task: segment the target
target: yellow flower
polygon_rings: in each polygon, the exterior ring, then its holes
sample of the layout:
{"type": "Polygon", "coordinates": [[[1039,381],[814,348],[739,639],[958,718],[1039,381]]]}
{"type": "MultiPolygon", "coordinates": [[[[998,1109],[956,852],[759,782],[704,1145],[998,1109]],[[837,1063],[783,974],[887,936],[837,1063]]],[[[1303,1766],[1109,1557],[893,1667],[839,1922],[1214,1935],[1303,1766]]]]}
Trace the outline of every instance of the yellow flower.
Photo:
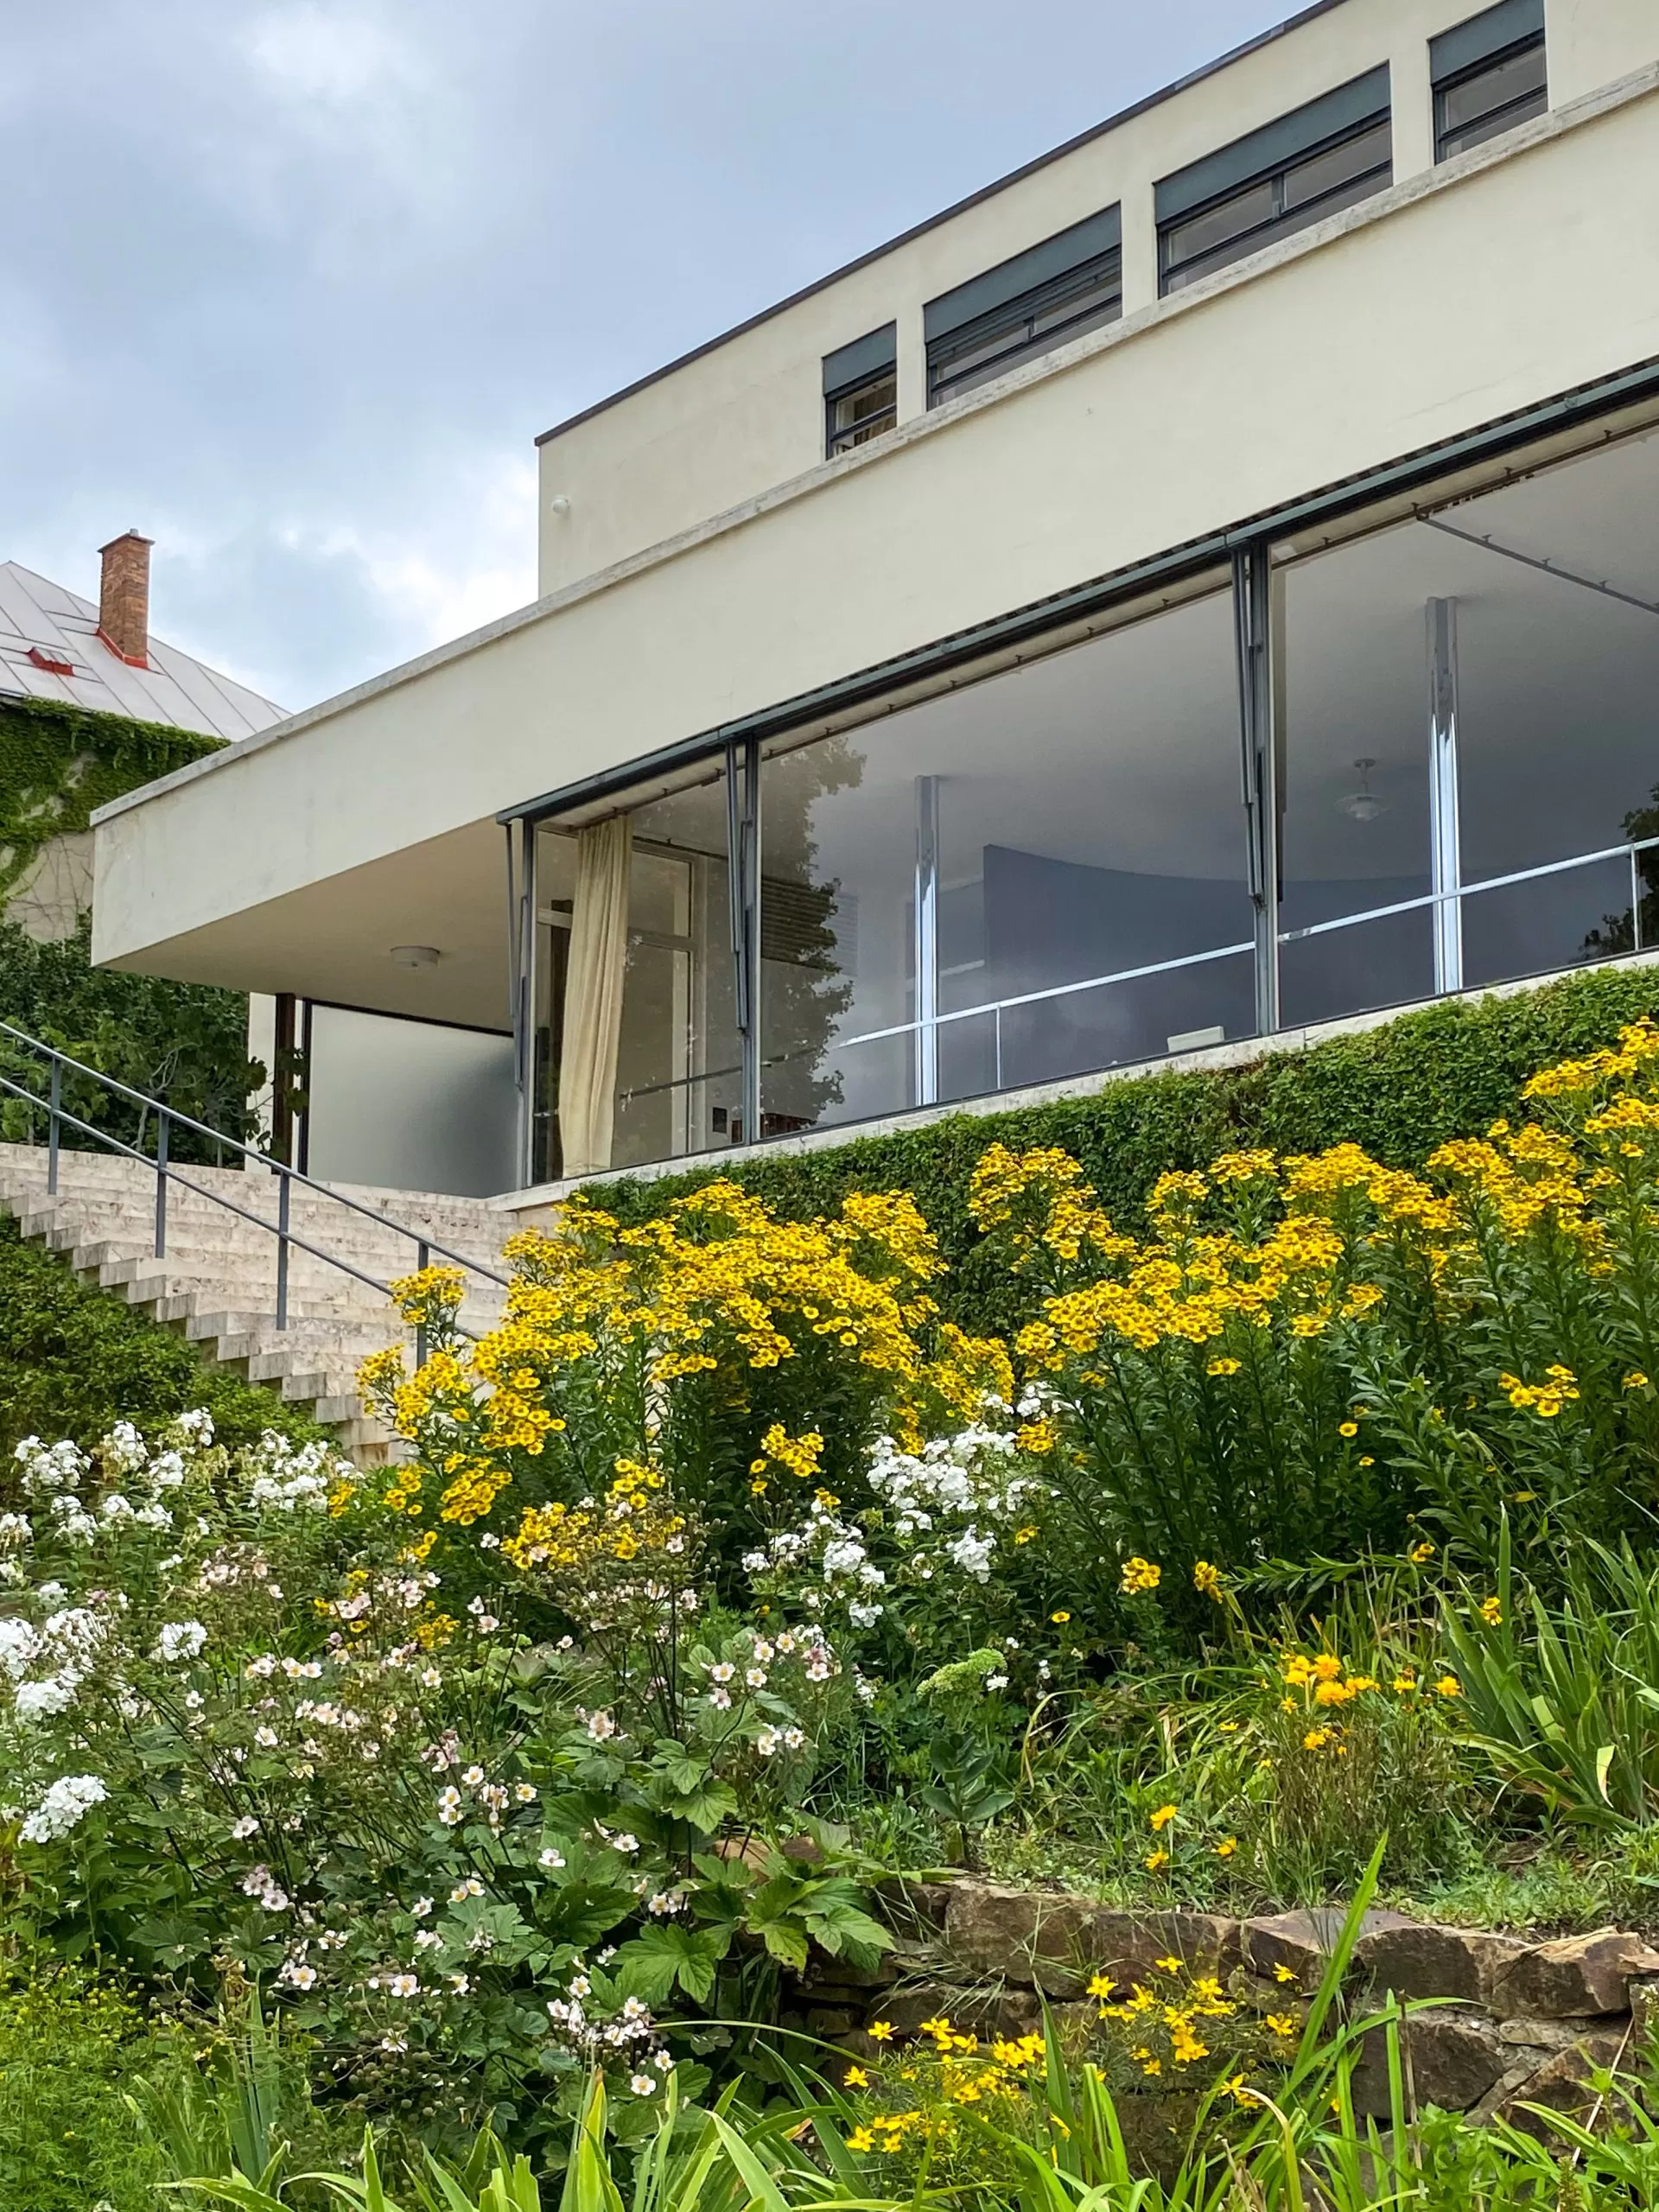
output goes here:
{"type": "Polygon", "coordinates": [[[1374,1457],[1368,1455],[1362,1455],[1358,1459],[1357,1463],[1360,1467],[1370,1467],[1375,1464],[1374,1457]]]}
{"type": "Polygon", "coordinates": [[[1154,1811],[1149,1817],[1149,1825],[1154,1832],[1160,1832],[1177,1818],[1178,1808],[1173,1804],[1166,1804],[1154,1811]]]}
{"type": "Polygon", "coordinates": [[[1169,1864],[1169,1853],[1159,1848],[1147,1854],[1143,1862],[1147,1871],[1156,1872],[1169,1864]]]}
{"type": "Polygon", "coordinates": [[[891,2021],[879,2020],[869,2024],[867,2031],[870,2037],[879,2043],[886,2043],[892,2039],[894,2031],[891,2021]]]}
{"type": "Polygon", "coordinates": [[[1318,1682],[1329,1682],[1337,1679],[1342,1672],[1342,1662],[1333,1655],[1321,1652],[1313,1662],[1313,1674],[1318,1682]]]}
{"type": "Polygon", "coordinates": [[[1211,1562],[1200,1559],[1195,1564],[1193,1570],[1193,1584],[1197,1592],[1218,1600],[1222,1594],[1222,1580],[1220,1568],[1211,1562]]]}
{"type": "Polygon", "coordinates": [[[1501,1603],[1497,1596],[1490,1596],[1481,1601],[1478,1609],[1481,1618],[1488,1626],[1496,1627],[1501,1625],[1503,1618],[1501,1603]]]}
{"type": "Polygon", "coordinates": [[[1068,1610],[1057,1610],[1051,1614],[1050,1618],[1052,1624],[1062,1625],[1069,1624],[1072,1617],[1068,1610]]]}
{"type": "Polygon", "coordinates": [[[1418,1684],[1414,1671],[1408,1669],[1402,1670],[1394,1679],[1392,1688],[1395,1693],[1403,1695],[1415,1691],[1418,1684]]]}
{"type": "Polygon", "coordinates": [[[1109,1998],[1116,1986],[1115,1982],[1103,1974],[1097,1973],[1090,1980],[1086,1993],[1091,1998],[1103,2001],[1109,1998]]]}
{"type": "Polygon", "coordinates": [[[1311,1751],[1316,1751],[1323,1748],[1332,1740],[1332,1732],[1328,1728],[1319,1727],[1307,1731],[1303,1738],[1303,1749],[1311,1751]]]}
{"type": "Polygon", "coordinates": [[[852,2133],[847,2139],[848,2147],[855,2152],[868,2152],[875,2149],[874,2139],[870,2128],[867,2126],[861,2126],[852,2133]]]}
{"type": "Polygon", "coordinates": [[[1182,1960],[1173,1955],[1167,1955],[1155,1960],[1154,1964],[1160,1970],[1171,1974],[1178,1974],[1182,1972],[1184,1963],[1182,1960]]]}
{"type": "Polygon", "coordinates": [[[1214,1855],[1222,1859],[1230,1858],[1236,1853],[1237,1847],[1237,1838],[1230,1835],[1223,1838],[1214,1846],[1214,1855]]]}
{"type": "Polygon", "coordinates": [[[1645,1373],[1639,1370],[1634,1370],[1624,1376],[1622,1387],[1627,1390],[1646,1389],[1649,1385],[1649,1378],[1645,1373]]]}
{"type": "Polygon", "coordinates": [[[1435,1548],[1432,1542],[1423,1540],[1414,1546],[1408,1551],[1408,1557],[1411,1563],[1420,1565],[1425,1564],[1434,1556],[1435,1548]]]}
{"type": "Polygon", "coordinates": [[[1025,1525],[1014,1531],[1014,1541],[1017,1546],[1023,1546],[1036,1539],[1039,1532],[1035,1526],[1025,1525]]]}
{"type": "Polygon", "coordinates": [[[1206,1371],[1209,1376],[1217,1377],[1229,1376],[1239,1371],[1242,1364],[1238,1358],[1229,1357],[1222,1357],[1211,1360],[1208,1364],[1206,1371]]]}
{"type": "Polygon", "coordinates": [[[1339,1435],[1345,1439],[1351,1439],[1358,1434],[1358,1425],[1351,1420],[1339,1424],[1338,1432],[1339,1435]]]}
{"type": "Polygon", "coordinates": [[[849,2067],[843,2077],[843,2086],[851,2088],[867,2088],[869,2085],[870,2077],[863,2068],[855,2064],[849,2067]]]}
{"type": "Polygon", "coordinates": [[[1454,1673],[1447,1672],[1436,1681],[1434,1687],[1437,1693],[1443,1698],[1450,1700],[1462,1696],[1462,1685],[1454,1673]]]}
{"type": "Polygon", "coordinates": [[[1271,2033],[1281,2037],[1287,2037],[1295,2032],[1296,2024],[1294,2016],[1279,2014],[1268,2014],[1266,2018],[1265,2024],[1271,2033]]]}
{"type": "Polygon", "coordinates": [[[1274,1969],[1274,1979],[1281,1985],[1294,1983],[1298,1978],[1294,1970],[1281,1963],[1275,1966],[1274,1969]]]}
{"type": "Polygon", "coordinates": [[[1161,1567],[1135,1554],[1124,1564],[1122,1573],[1121,1588],[1124,1594],[1135,1594],[1156,1591],[1161,1580],[1161,1567]]]}

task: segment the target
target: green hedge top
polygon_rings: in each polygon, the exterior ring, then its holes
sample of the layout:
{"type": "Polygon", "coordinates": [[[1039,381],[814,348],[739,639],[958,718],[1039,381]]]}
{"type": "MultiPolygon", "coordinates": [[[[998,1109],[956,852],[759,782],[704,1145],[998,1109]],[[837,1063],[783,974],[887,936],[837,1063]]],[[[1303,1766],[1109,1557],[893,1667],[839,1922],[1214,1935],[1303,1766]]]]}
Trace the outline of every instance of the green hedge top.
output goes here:
{"type": "Polygon", "coordinates": [[[223,741],[203,734],[86,709],[58,700],[0,698],[0,899],[17,881],[42,844],[54,836],[86,830],[95,809],[149,781],[222,748],[223,741]]]}
{"type": "Polygon", "coordinates": [[[649,1182],[628,1178],[588,1188],[588,1195],[629,1223],[652,1217],[678,1196],[725,1173],[791,1219],[834,1213],[849,1191],[905,1188],[913,1193],[951,1267],[942,1297],[953,1318],[973,1329],[1007,1331],[1025,1318],[1022,1287],[990,1258],[967,1212],[968,1179],[988,1145],[1061,1147],[1077,1158],[1118,1225],[1133,1231],[1144,1226],[1144,1198],[1166,1170],[1202,1167],[1224,1149],[1260,1146],[1292,1154],[1356,1141],[1389,1166],[1412,1166],[1447,1139],[1482,1132],[1497,1117],[1526,1118],[1521,1085],[1540,1066],[1614,1042],[1620,1026],[1644,1014],[1659,1014],[1659,968],[1599,969],[1508,996],[1443,1002],[1302,1051],[1267,1052],[1244,1066],[1157,1072],[1109,1083],[1093,1095],[1003,1111],[954,1115],[916,1128],[798,1154],[779,1154],[649,1182]]]}

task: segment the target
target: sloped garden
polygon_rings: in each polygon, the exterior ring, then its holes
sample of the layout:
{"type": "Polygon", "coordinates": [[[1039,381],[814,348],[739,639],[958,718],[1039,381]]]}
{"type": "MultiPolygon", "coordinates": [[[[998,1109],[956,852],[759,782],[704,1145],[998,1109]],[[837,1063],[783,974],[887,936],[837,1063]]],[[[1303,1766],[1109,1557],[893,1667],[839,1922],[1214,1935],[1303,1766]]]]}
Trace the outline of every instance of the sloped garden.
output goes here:
{"type": "Polygon", "coordinates": [[[0,2171],[19,2202],[146,2204],[183,2179],[250,2206],[386,2199],[453,2207],[637,2202],[1111,2205],[1650,2204],[1659,2195],[1648,2014],[1659,1984],[1659,1026],[1639,1018],[1513,1084],[1508,1110],[1385,1160],[1349,1135],[1306,1151],[1230,1141],[1112,1211],[1066,1147],[988,1133],[944,1238],[907,1190],[860,1187],[809,1218],[728,1180],[615,1206],[578,1198],[518,1242],[506,1319],[479,1344],[457,1331],[458,1279],[433,1268],[399,1287],[429,1349],[418,1370],[389,1350],[364,1375],[410,1456],[371,1475],[297,1438],[222,1440],[204,1415],[19,1444],[0,1518],[0,1942],[11,1981],[0,2022],[0,2171]],[[60,2139],[102,2132],[99,2187],[80,2196],[60,2139]],[[1006,1325],[976,1327],[959,1270],[1006,1325]]]}

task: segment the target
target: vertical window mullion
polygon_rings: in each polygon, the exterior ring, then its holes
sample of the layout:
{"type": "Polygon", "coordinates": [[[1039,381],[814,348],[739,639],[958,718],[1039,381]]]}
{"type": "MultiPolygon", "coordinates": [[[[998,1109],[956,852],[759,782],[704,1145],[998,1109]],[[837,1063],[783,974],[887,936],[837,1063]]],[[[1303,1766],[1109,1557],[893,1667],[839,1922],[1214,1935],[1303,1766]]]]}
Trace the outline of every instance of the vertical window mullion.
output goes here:
{"type": "Polygon", "coordinates": [[[1268,547],[1260,543],[1235,552],[1233,586],[1239,692],[1243,798],[1249,891],[1255,914],[1255,1011],[1258,1033],[1269,1035],[1279,1027],[1279,950],[1281,772],[1279,757],[1282,735],[1274,682],[1273,582],[1268,547]]]}
{"type": "Polygon", "coordinates": [[[759,1139],[760,1103],[760,743],[757,738],[730,741],[727,748],[728,861],[734,983],[734,1007],[741,1046],[743,1136],[750,1143],[759,1139]]]}

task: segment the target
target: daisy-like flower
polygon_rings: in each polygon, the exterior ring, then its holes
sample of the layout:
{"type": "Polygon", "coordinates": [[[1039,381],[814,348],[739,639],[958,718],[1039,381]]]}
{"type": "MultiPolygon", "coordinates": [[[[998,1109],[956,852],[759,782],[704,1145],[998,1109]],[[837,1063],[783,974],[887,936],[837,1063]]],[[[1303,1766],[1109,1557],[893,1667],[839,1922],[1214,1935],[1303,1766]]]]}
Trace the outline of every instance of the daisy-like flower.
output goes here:
{"type": "Polygon", "coordinates": [[[461,1800],[458,1790],[452,1785],[446,1788],[440,1795],[437,1804],[437,1817],[443,1825],[451,1826],[459,1824],[462,1817],[461,1800]]]}
{"type": "Polygon", "coordinates": [[[594,1742],[605,1742],[617,1734],[617,1725],[609,1713],[601,1711],[590,1715],[587,1723],[587,1732],[594,1742]]]}
{"type": "Polygon", "coordinates": [[[434,1909],[434,1900],[429,1897],[423,1897],[416,1901],[410,1908],[412,1916],[418,1920],[429,1916],[434,1909]]]}
{"type": "Polygon", "coordinates": [[[276,1748],[279,1741],[276,1732],[267,1725],[261,1725],[254,1731],[254,1743],[261,1748],[276,1748]]]}
{"type": "Polygon", "coordinates": [[[404,1973],[391,1976],[387,1985],[391,1995],[402,1999],[408,1999],[418,1994],[421,1986],[417,1976],[411,1973],[404,1973]]]}
{"type": "Polygon", "coordinates": [[[736,1669],[731,1662],[721,1662],[713,1665],[709,1670],[711,1680],[718,1684],[728,1684],[734,1679],[736,1669]]]}
{"type": "Polygon", "coordinates": [[[464,1972],[456,1972],[448,1976],[448,1986],[456,1995],[464,1996],[469,1993],[472,1986],[470,1977],[464,1972]]]}
{"type": "Polygon", "coordinates": [[[449,1903],[460,1904],[471,1897],[481,1897],[484,1893],[483,1885],[476,1878],[469,1878],[454,1886],[449,1894],[449,1903]]]}
{"type": "Polygon", "coordinates": [[[563,1868],[566,1863],[564,1857],[556,1848],[550,1846],[543,1848],[539,1854],[538,1865],[544,1869],[554,1870],[563,1868]]]}
{"type": "Polygon", "coordinates": [[[260,1824],[253,1815],[244,1815],[234,1822],[231,1830],[232,1837],[239,1840],[247,1840],[256,1834],[260,1824]]]}
{"type": "Polygon", "coordinates": [[[636,2096],[645,2097],[654,2093],[657,2084],[652,2076],[644,2073],[636,2073],[630,2079],[630,2088],[636,2096]]]}
{"type": "Polygon", "coordinates": [[[622,1855],[631,1855],[638,1852],[639,1846],[638,1838],[630,1833],[624,1832],[613,1836],[610,1840],[613,1848],[622,1855]]]}
{"type": "Polygon", "coordinates": [[[745,1681],[749,1688],[758,1689],[766,1686],[768,1676],[766,1669],[760,1666],[752,1666],[746,1671],[745,1681]]]}
{"type": "Polygon", "coordinates": [[[517,1802],[526,1805],[536,1802],[538,1794],[536,1786],[525,1782],[521,1782],[514,1787],[513,1795],[517,1802]]]}
{"type": "Polygon", "coordinates": [[[485,1781],[485,1771],[480,1765],[474,1764],[465,1770],[461,1777],[462,1782],[467,1787],[476,1788],[485,1781]]]}

